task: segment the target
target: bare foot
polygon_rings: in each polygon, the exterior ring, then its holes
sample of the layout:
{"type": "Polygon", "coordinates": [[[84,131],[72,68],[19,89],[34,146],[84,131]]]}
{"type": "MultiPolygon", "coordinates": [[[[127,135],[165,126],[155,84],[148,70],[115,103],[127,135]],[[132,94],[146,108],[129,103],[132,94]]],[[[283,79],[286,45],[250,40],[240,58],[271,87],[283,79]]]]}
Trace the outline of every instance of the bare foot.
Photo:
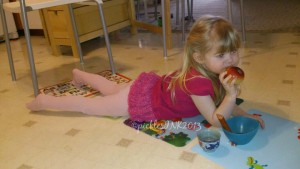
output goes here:
{"type": "Polygon", "coordinates": [[[80,70],[75,68],[75,69],[72,70],[73,75],[73,79],[71,83],[78,88],[79,88],[84,85],[83,81],[81,79],[80,75],[81,71],[80,70]]]}
{"type": "Polygon", "coordinates": [[[46,99],[46,97],[48,97],[47,95],[43,94],[39,94],[34,100],[29,103],[26,104],[26,107],[31,110],[34,111],[39,111],[44,109],[44,108],[43,104],[46,99]]]}

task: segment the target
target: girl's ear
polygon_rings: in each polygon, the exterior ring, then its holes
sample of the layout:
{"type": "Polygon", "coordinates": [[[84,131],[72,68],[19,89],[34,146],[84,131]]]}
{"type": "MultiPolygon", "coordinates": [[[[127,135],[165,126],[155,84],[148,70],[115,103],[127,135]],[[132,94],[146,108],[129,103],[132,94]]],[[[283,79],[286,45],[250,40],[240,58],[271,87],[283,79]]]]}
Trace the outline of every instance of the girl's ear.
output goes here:
{"type": "Polygon", "coordinates": [[[202,64],[204,61],[204,59],[202,58],[200,53],[196,52],[194,52],[193,55],[193,59],[198,63],[202,64]]]}

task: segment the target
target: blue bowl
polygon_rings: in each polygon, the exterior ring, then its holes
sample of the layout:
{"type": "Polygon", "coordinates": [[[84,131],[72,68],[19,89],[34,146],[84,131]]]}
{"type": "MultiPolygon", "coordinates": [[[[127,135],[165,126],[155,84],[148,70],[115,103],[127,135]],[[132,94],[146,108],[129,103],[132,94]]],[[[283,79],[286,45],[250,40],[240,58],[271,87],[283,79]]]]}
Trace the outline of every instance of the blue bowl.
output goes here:
{"type": "Polygon", "coordinates": [[[243,145],[248,143],[253,139],[257,132],[259,127],[259,123],[257,120],[250,118],[242,116],[235,116],[235,117],[228,119],[227,122],[232,131],[231,133],[223,128],[223,130],[228,139],[232,142],[237,145],[243,145]]]}

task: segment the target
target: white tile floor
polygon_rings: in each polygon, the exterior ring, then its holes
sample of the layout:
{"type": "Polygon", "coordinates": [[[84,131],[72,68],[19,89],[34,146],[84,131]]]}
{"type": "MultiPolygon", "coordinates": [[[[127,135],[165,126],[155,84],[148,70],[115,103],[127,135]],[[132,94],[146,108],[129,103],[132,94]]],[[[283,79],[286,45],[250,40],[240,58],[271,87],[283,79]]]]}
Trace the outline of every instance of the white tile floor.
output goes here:
{"type": "MultiPolygon", "coordinates": [[[[27,57],[23,56],[24,38],[12,42],[17,78],[16,82],[11,81],[4,42],[0,44],[0,80],[0,168],[7,169],[73,169],[116,168],[120,169],[147,168],[223,168],[190,150],[197,143],[196,139],[184,147],[178,148],[153,138],[145,134],[137,132],[123,124],[123,118],[115,120],[104,118],[88,116],[73,112],[61,112],[45,111],[34,113],[26,109],[24,104],[33,98],[33,93],[27,57]]],[[[300,59],[300,33],[248,33],[248,41],[241,50],[242,61],[240,66],[245,70],[246,78],[242,85],[242,97],[246,101],[241,105],[245,109],[256,108],[300,123],[299,109],[300,91],[299,79],[300,73],[299,67],[300,59]]],[[[118,72],[131,78],[135,78],[140,72],[153,70],[160,74],[165,73],[176,68],[179,64],[182,53],[181,35],[174,34],[175,47],[169,51],[169,57],[166,61],[162,55],[160,36],[150,33],[140,33],[136,35],[130,35],[126,33],[122,33],[112,38],[112,48],[115,61],[118,72]],[[139,49],[137,41],[142,41],[143,47],[139,49]]],[[[71,70],[76,67],[94,73],[104,70],[109,69],[106,50],[101,39],[92,40],[83,44],[85,59],[85,65],[79,65],[79,59],[71,57],[70,48],[64,48],[64,55],[57,57],[51,55],[46,40],[42,37],[33,37],[35,59],[40,88],[71,79],[71,70]]]]}
{"type": "MultiPolygon", "coordinates": [[[[130,169],[139,168],[148,169],[152,168],[217,169],[222,167],[191,151],[192,147],[198,143],[196,139],[184,147],[179,148],[153,138],[143,133],[139,133],[123,124],[124,118],[114,120],[106,118],[87,116],[80,113],[53,111],[31,112],[25,108],[25,103],[33,99],[33,92],[28,61],[25,52],[25,40],[21,39],[12,41],[13,52],[17,77],[17,82],[11,80],[8,62],[4,43],[0,43],[0,169],[96,169],[103,168],[130,169]]],[[[246,75],[245,80],[242,84],[242,92],[241,97],[246,101],[240,106],[246,110],[253,108],[261,110],[293,121],[300,122],[299,110],[300,90],[299,80],[300,74],[300,34],[298,30],[298,33],[247,33],[247,41],[240,51],[242,59],[240,65],[244,70],[246,75]]],[[[176,68],[180,65],[183,45],[180,34],[173,34],[173,49],[168,51],[169,59],[163,59],[161,36],[150,33],[140,33],[136,35],[132,35],[123,32],[111,37],[113,53],[118,73],[134,79],[142,71],[154,71],[159,74],[163,74],[176,68]],[[142,46],[138,47],[140,41],[142,46]]],[[[63,48],[63,56],[52,56],[46,40],[42,37],[33,37],[34,51],[39,84],[41,88],[71,79],[71,70],[76,67],[94,73],[109,69],[107,54],[102,39],[95,39],[82,44],[84,51],[85,64],[80,66],[78,58],[73,58],[70,48],[63,48]]]]}

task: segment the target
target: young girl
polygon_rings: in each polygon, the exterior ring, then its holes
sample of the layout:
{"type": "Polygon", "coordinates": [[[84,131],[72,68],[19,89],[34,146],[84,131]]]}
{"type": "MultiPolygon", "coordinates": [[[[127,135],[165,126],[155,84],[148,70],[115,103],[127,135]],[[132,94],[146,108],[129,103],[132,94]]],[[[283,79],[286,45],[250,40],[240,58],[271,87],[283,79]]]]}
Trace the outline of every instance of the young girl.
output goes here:
{"type": "Polygon", "coordinates": [[[239,92],[239,86],[235,84],[236,77],[226,76],[226,68],[232,66],[236,66],[239,62],[238,48],[240,47],[240,39],[237,31],[232,27],[230,23],[221,17],[211,16],[204,16],[195,22],[187,38],[184,50],[183,64],[180,69],[161,77],[152,72],[148,73],[141,73],[135,81],[125,84],[117,84],[101,76],[84,72],[77,69],[73,69],[73,81],[74,85],[79,86],[86,84],[101,92],[104,95],[94,98],[88,98],[80,96],[69,96],[57,97],[41,94],[37,96],[35,100],[27,104],[27,108],[31,110],[36,111],[47,109],[55,109],[69,111],[77,111],[88,115],[111,116],[130,116],[131,119],[137,121],[146,121],[165,120],[190,117],[202,114],[207,121],[214,126],[219,127],[221,126],[215,114],[222,114],[226,119],[233,115],[238,115],[247,116],[258,120],[263,128],[265,122],[259,117],[250,115],[246,113],[236,105],[236,99],[239,92]]]}

